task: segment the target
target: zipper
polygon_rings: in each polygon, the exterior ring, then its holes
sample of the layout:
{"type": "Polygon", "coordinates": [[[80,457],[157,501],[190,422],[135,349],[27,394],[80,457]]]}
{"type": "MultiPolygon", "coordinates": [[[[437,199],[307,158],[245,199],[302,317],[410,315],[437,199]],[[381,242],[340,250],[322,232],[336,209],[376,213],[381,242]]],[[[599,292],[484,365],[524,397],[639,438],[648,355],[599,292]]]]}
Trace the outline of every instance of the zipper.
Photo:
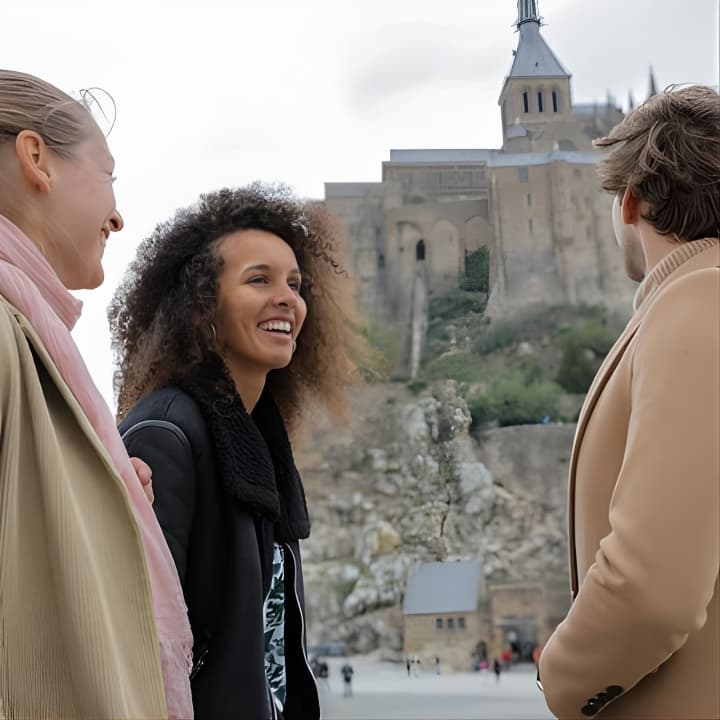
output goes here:
{"type": "Polygon", "coordinates": [[[193,666],[189,678],[192,682],[204,665],[206,657],[210,649],[205,648],[196,661],[193,666]]]}
{"type": "Polygon", "coordinates": [[[289,553],[293,563],[293,593],[298,610],[301,622],[301,632],[300,636],[302,656],[316,692],[319,699],[319,689],[314,674],[311,669],[307,658],[304,639],[305,637],[305,630],[304,617],[301,604],[297,592],[297,586],[296,586],[298,567],[294,553],[289,545],[285,542],[284,547],[289,553]]]}
{"type": "Polygon", "coordinates": [[[277,712],[275,703],[275,699],[272,692],[272,691],[266,676],[266,685],[271,712],[272,716],[272,720],[277,720],[277,712]]]}

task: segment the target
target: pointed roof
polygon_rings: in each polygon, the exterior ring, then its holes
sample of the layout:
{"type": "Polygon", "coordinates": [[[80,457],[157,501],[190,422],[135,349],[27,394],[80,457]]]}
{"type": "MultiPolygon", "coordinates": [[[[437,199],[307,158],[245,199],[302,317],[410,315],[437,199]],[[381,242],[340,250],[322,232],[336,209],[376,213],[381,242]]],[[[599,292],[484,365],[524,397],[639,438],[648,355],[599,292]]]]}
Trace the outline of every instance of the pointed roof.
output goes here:
{"type": "MultiPolygon", "coordinates": [[[[508,78],[533,77],[558,77],[569,78],[570,74],[562,65],[543,38],[540,33],[540,17],[522,20],[519,14],[518,27],[520,37],[512,66],[508,78]]],[[[524,2],[519,0],[519,4],[524,2]]]]}
{"type": "Polygon", "coordinates": [[[651,65],[649,71],[649,81],[648,98],[655,96],[657,92],[655,77],[654,71],[651,65]]]}

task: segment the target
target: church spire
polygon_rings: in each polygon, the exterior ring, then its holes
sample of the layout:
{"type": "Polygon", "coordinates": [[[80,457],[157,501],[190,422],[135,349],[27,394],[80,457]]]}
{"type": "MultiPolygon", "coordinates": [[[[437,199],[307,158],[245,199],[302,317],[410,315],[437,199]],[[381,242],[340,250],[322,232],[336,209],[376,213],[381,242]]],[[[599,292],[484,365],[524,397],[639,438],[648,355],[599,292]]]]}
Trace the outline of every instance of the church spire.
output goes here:
{"type": "Polygon", "coordinates": [[[518,28],[522,25],[528,22],[534,22],[540,25],[542,19],[539,14],[538,0],[517,0],[518,16],[516,24],[518,28]]]}
{"type": "Polygon", "coordinates": [[[657,91],[654,71],[651,65],[649,71],[649,81],[648,98],[652,97],[657,94],[657,91]]]}

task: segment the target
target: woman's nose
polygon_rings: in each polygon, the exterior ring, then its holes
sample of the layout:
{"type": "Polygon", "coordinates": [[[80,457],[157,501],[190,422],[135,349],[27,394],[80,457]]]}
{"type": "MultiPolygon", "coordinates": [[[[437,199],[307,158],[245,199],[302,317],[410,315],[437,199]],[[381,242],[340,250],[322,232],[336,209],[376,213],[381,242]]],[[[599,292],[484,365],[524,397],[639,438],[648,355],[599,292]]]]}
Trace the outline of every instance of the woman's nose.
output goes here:
{"type": "Polygon", "coordinates": [[[280,291],[276,297],[276,305],[282,306],[290,308],[294,308],[296,304],[296,297],[294,292],[291,288],[287,287],[285,289],[280,291]]]}

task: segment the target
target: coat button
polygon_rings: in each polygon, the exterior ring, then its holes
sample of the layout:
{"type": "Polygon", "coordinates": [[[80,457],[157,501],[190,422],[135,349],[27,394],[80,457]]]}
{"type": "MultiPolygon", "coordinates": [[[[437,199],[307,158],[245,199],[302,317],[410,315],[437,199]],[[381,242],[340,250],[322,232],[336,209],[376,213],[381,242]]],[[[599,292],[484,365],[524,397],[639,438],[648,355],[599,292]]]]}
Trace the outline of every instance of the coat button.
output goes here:
{"type": "Polygon", "coordinates": [[[601,709],[603,705],[597,697],[592,697],[587,700],[587,704],[580,711],[587,716],[591,716],[597,713],[601,709]]]}
{"type": "Polygon", "coordinates": [[[606,688],[606,692],[610,697],[611,700],[617,697],[622,694],[624,690],[621,686],[617,685],[611,685],[606,688]]]}

